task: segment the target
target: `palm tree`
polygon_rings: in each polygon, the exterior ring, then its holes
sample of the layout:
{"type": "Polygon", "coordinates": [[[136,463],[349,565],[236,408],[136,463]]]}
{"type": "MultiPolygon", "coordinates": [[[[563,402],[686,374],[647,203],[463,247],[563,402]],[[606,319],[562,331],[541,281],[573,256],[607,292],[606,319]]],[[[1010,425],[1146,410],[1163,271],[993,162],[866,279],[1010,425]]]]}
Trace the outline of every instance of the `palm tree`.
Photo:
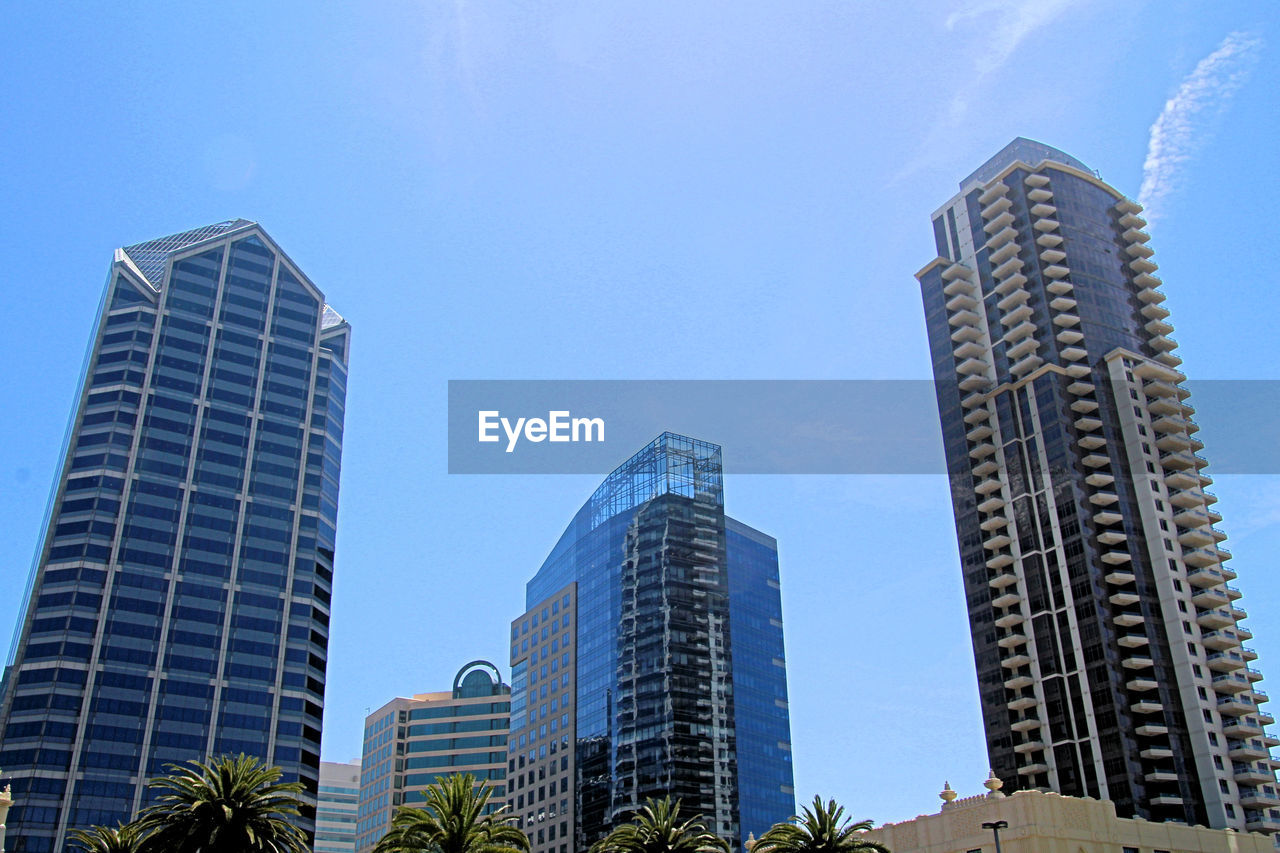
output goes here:
{"type": "Polygon", "coordinates": [[[85,830],[73,830],[71,834],[74,842],[78,844],[88,853],[139,853],[142,835],[136,824],[120,824],[115,828],[95,826],[85,830]]]}
{"type": "Polygon", "coordinates": [[[225,756],[210,764],[192,760],[187,767],[168,765],[172,775],[151,780],[149,787],[163,791],[156,804],[144,809],[134,824],[147,835],[141,844],[143,853],[309,853],[308,837],[288,819],[299,814],[301,783],[280,783],[281,769],[263,765],[257,759],[242,753],[236,758],[225,756]]]}
{"type": "Polygon", "coordinates": [[[591,853],[729,853],[728,843],[708,831],[700,815],[678,824],[680,805],[679,799],[673,803],[669,796],[660,800],[648,799],[643,807],[633,814],[632,822],[618,827],[591,847],[591,853]]]}
{"type": "Polygon", "coordinates": [[[831,799],[825,805],[820,796],[815,796],[812,807],[803,807],[803,816],[793,816],[789,822],[776,824],[759,838],[750,853],[862,853],[867,850],[876,853],[890,853],[887,847],[859,836],[873,827],[871,821],[852,822],[843,818],[844,808],[831,799]]]}
{"type": "Polygon", "coordinates": [[[373,853],[498,853],[529,850],[529,838],[514,825],[515,817],[504,814],[505,806],[489,814],[483,814],[493,791],[487,784],[477,788],[477,780],[470,774],[456,774],[439,778],[425,791],[426,803],[422,808],[403,806],[394,815],[391,828],[377,844],[373,853]]]}

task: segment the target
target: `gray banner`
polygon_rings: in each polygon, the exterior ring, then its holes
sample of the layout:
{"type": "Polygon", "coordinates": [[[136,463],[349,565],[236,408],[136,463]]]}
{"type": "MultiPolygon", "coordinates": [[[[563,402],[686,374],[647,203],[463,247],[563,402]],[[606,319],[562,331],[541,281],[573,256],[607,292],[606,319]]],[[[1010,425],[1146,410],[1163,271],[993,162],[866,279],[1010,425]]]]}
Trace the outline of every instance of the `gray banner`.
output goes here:
{"type": "MultiPolygon", "coordinates": [[[[448,392],[450,474],[605,474],[662,431],[675,432],[721,444],[726,472],[744,474],[923,474],[946,473],[934,383],[927,380],[450,380],[448,392]]],[[[1274,418],[1280,410],[1280,380],[1203,380],[1185,382],[1206,447],[1202,454],[1212,462],[1212,474],[1280,474],[1280,434],[1274,418]]]]}

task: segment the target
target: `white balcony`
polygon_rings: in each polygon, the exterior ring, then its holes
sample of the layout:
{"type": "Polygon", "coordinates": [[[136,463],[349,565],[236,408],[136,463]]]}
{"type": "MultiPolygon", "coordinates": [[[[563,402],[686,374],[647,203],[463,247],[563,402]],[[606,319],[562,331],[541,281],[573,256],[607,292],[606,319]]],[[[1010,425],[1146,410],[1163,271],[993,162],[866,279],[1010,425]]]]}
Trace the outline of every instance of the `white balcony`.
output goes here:
{"type": "Polygon", "coordinates": [[[1012,556],[1008,554],[999,554],[986,561],[985,565],[990,569],[995,570],[1001,569],[1012,564],[1013,560],[1012,556]]]}
{"type": "Polygon", "coordinates": [[[1139,258],[1129,261],[1128,267],[1136,273],[1153,273],[1158,267],[1158,265],[1146,258],[1139,258]]]}
{"type": "Polygon", "coordinates": [[[1153,288],[1148,287],[1139,290],[1136,294],[1139,300],[1145,303],[1159,303],[1165,301],[1167,297],[1164,293],[1153,288]]]}
{"type": "Polygon", "coordinates": [[[1132,655],[1124,658],[1122,662],[1122,666],[1127,669],[1134,670],[1148,669],[1153,668],[1154,662],[1151,657],[1143,655],[1132,655]]]}
{"type": "Polygon", "coordinates": [[[1170,316],[1170,311],[1161,305],[1152,303],[1144,305],[1140,312],[1143,316],[1152,319],[1162,319],[1170,316]]]}
{"type": "Polygon", "coordinates": [[[1037,186],[1027,191],[1027,197],[1030,201],[1038,203],[1050,200],[1053,196],[1052,192],[1042,186],[1037,186]]]}
{"type": "Polygon", "coordinates": [[[1069,275],[1070,270],[1067,266],[1060,264],[1049,264],[1043,268],[1044,275],[1053,279],[1062,279],[1069,275]]]}
{"type": "Polygon", "coordinates": [[[1163,319],[1153,319],[1144,324],[1144,329],[1149,333],[1155,335],[1167,335],[1173,331],[1174,327],[1163,319]]]}
{"type": "Polygon", "coordinates": [[[983,225],[983,230],[989,235],[1007,226],[1011,225],[1014,221],[1014,217],[1007,210],[1000,213],[992,219],[983,225]]]}
{"type": "Polygon", "coordinates": [[[998,281],[993,290],[998,294],[1004,295],[1015,289],[1022,288],[1027,282],[1027,277],[1020,272],[1016,272],[998,281]]]}
{"type": "Polygon", "coordinates": [[[1066,259],[1066,253],[1056,248],[1049,248],[1042,251],[1039,256],[1042,262],[1049,264],[1055,264],[1060,263],[1066,259]]]}
{"type": "Polygon", "coordinates": [[[1208,528],[1192,528],[1183,530],[1179,533],[1178,540],[1182,545],[1190,547],[1199,547],[1210,546],[1219,540],[1212,534],[1208,528]]]}
{"type": "Polygon", "coordinates": [[[949,324],[953,326],[969,325],[976,326],[981,322],[981,318],[971,310],[962,310],[948,317],[949,324]]]}
{"type": "Polygon", "coordinates": [[[1009,545],[1011,540],[1010,536],[1004,532],[999,532],[986,539],[983,544],[986,549],[992,551],[996,551],[1009,545]]]}
{"type": "Polygon", "coordinates": [[[1040,247],[1051,248],[1056,247],[1062,244],[1063,238],[1058,234],[1050,232],[1040,234],[1035,241],[1040,247]]]}
{"type": "MultiPolygon", "coordinates": [[[[1004,192],[998,192],[992,200],[982,208],[981,214],[984,219],[989,220],[1011,207],[1012,202],[1004,192]]],[[[982,199],[986,194],[985,192],[979,199],[982,204],[982,199]]],[[[997,186],[1003,189],[1004,184],[998,184],[997,186]]]]}
{"type": "Polygon", "coordinates": [[[1192,602],[1198,607],[1206,609],[1212,609],[1222,607],[1229,603],[1230,599],[1225,590],[1220,586],[1207,589],[1198,590],[1192,597],[1192,602]]]}
{"type": "MultiPolygon", "coordinates": [[[[1076,330],[1072,329],[1064,329],[1056,334],[1056,340],[1065,345],[1072,345],[1080,342],[1083,338],[1083,334],[1076,330]]],[[[1072,383],[1072,387],[1081,383],[1072,383]]],[[[1090,393],[1088,392],[1072,392],[1075,393],[1090,393]]]]}
{"type": "Polygon", "coordinates": [[[1094,514],[1093,519],[1097,524],[1104,526],[1119,523],[1122,519],[1122,514],[1110,510],[1103,510],[1094,514]]]}
{"type": "Polygon", "coordinates": [[[1124,586],[1135,582],[1135,576],[1132,572],[1123,570],[1114,570],[1107,574],[1104,579],[1109,584],[1117,586],[1124,586]]]}
{"type": "Polygon", "coordinates": [[[1197,616],[1196,621],[1201,627],[1211,629],[1218,629],[1228,627],[1234,625],[1235,620],[1227,610],[1221,608],[1200,612],[1197,616]]]}
{"type": "Polygon", "coordinates": [[[1096,506],[1104,507],[1112,505],[1118,502],[1118,496],[1115,492],[1109,491],[1099,491],[1089,495],[1089,501],[1096,506]]]}
{"type": "Polygon", "coordinates": [[[1126,612],[1115,615],[1112,621],[1118,626],[1127,628],[1137,626],[1145,623],[1145,617],[1138,613],[1132,613],[1126,612]]]}
{"type": "Polygon", "coordinates": [[[997,302],[997,307],[1003,312],[1007,313],[1017,306],[1030,300],[1030,294],[1024,290],[1016,290],[1005,296],[997,302]]]}
{"type": "Polygon", "coordinates": [[[1053,317],[1052,322],[1059,327],[1068,328],[1079,324],[1080,320],[1077,315],[1068,313],[1060,313],[1053,317]]]}
{"type": "Polygon", "coordinates": [[[993,606],[1001,609],[1005,609],[1014,606],[1020,602],[1020,597],[1016,591],[1005,591],[991,602],[993,606]]]}
{"type": "Polygon", "coordinates": [[[1007,327],[1012,327],[1026,320],[1032,316],[1032,308],[1027,304],[1024,303],[1004,313],[1001,319],[1001,323],[1007,327]]]}
{"type": "Polygon", "coordinates": [[[1109,601],[1114,605],[1123,607],[1131,605],[1137,602],[1140,598],[1137,594],[1130,592],[1120,592],[1109,596],[1109,601]]]}
{"type": "Polygon", "coordinates": [[[1005,502],[999,493],[995,493],[982,502],[978,504],[978,509],[983,512],[988,513],[993,513],[1001,509],[1005,506],[1005,502]]]}
{"type": "Polygon", "coordinates": [[[1032,353],[1038,350],[1040,344],[1032,337],[1025,337],[1020,341],[1013,345],[1008,347],[1006,354],[1009,359],[1016,360],[1029,353],[1032,353]]]}
{"type": "Polygon", "coordinates": [[[1126,648],[1139,648],[1149,645],[1149,638],[1144,634],[1133,632],[1128,632],[1120,635],[1117,640],[1117,644],[1126,648]]]}
{"type": "Polygon", "coordinates": [[[1060,223],[1056,220],[1048,218],[1037,219],[1033,224],[1033,228],[1040,232],[1054,231],[1058,230],[1060,223]]]}
{"type": "MultiPolygon", "coordinates": [[[[989,257],[990,263],[998,265],[1008,259],[1017,255],[1018,251],[1018,246],[1015,240],[1005,238],[1000,243],[998,247],[994,248],[989,257]]],[[[1013,229],[1006,229],[996,237],[1003,237],[1007,234],[1011,239],[1013,229]]]]}
{"type": "Polygon", "coordinates": [[[1080,437],[1077,443],[1082,448],[1088,450],[1093,450],[1105,446],[1106,443],[1104,437],[1097,435],[1085,435],[1080,437]]]}
{"type": "Polygon", "coordinates": [[[1154,253],[1150,246],[1143,243],[1134,243],[1129,245],[1125,249],[1126,253],[1131,257],[1147,258],[1151,257],[1154,253]]]}
{"type": "Polygon", "coordinates": [[[1020,696],[1008,702],[1007,706],[1010,710],[1017,711],[1025,710],[1036,706],[1037,701],[1034,697],[1026,696],[1020,696]]]}
{"type": "Polygon", "coordinates": [[[1012,572],[1004,572],[989,580],[989,587],[999,590],[1011,585],[1016,584],[1017,580],[1016,574],[1012,572]]]}
{"type": "Polygon", "coordinates": [[[1003,628],[1010,628],[1025,622],[1025,617],[1020,613],[1014,612],[1006,614],[995,620],[994,624],[998,627],[1003,628]]]}
{"type": "Polygon", "coordinates": [[[1216,672],[1231,672],[1245,668],[1248,664],[1241,652],[1233,650],[1226,650],[1209,653],[1206,657],[1206,663],[1208,667],[1216,672]]]}
{"type": "Polygon", "coordinates": [[[951,334],[951,338],[953,342],[972,341],[977,341],[983,339],[983,333],[977,324],[962,325],[951,334]]]}
{"type": "Polygon", "coordinates": [[[1041,188],[1046,187],[1049,183],[1049,176],[1039,173],[1034,173],[1027,176],[1024,182],[1027,186],[1035,188],[1041,188]]]}
{"type": "Polygon", "coordinates": [[[968,358],[961,362],[957,367],[957,372],[961,374],[980,374],[985,373],[989,366],[987,362],[979,358],[968,358]]]}
{"type": "Polygon", "coordinates": [[[1023,265],[1022,261],[1017,258],[1011,258],[1001,264],[993,270],[993,276],[998,279],[1002,279],[1007,278],[1020,270],[1023,265]]]}
{"type": "Polygon", "coordinates": [[[1007,186],[1001,182],[997,182],[986,188],[980,195],[978,200],[981,205],[987,205],[1003,196],[1007,194],[1008,190],[1007,186]]]}
{"type": "Polygon", "coordinates": [[[1144,715],[1151,714],[1155,714],[1163,711],[1163,706],[1160,702],[1143,700],[1130,705],[1130,708],[1134,713],[1144,715]]]}
{"type": "Polygon", "coordinates": [[[1102,422],[1097,418],[1085,416],[1077,419],[1074,423],[1075,427],[1079,430],[1087,432],[1095,431],[1102,426],[1102,422]]]}
{"type": "Polygon", "coordinates": [[[1148,723],[1135,728],[1135,733],[1140,736],[1145,737],[1161,737],[1168,734],[1168,730],[1166,726],[1148,723]]]}
{"type": "Polygon", "coordinates": [[[1095,411],[1099,408],[1099,404],[1095,400],[1083,398],[1072,402],[1070,406],[1071,410],[1079,414],[1087,414],[1095,411]]]}
{"type": "MultiPolygon", "coordinates": [[[[979,477],[984,477],[998,470],[998,463],[992,459],[987,459],[973,468],[973,475],[979,477]]],[[[985,413],[986,410],[977,410],[985,413]]],[[[966,417],[967,422],[970,419],[966,417]]]]}
{"type": "Polygon", "coordinates": [[[1000,638],[997,643],[1001,648],[1008,649],[1014,648],[1027,643],[1027,636],[1023,633],[1016,631],[1000,638]]]}

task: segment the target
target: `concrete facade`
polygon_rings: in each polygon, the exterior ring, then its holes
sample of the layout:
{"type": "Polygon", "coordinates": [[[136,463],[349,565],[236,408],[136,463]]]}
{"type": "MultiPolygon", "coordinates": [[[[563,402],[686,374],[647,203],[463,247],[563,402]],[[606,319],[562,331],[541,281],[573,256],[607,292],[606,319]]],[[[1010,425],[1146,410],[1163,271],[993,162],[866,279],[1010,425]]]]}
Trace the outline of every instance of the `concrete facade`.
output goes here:
{"type": "MultiPolygon", "coordinates": [[[[866,834],[866,838],[880,842],[896,853],[984,853],[995,850],[993,830],[982,825],[1002,821],[1008,825],[1000,830],[1001,853],[1268,853],[1275,850],[1269,837],[1261,834],[1118,817],[1114,803],[1030,790],[1005,796],[997,792],[945,802],[940,812],[899,823],[882,826],[866,834]]],[[[948,789],[941,796],[955,798],[955,792],[948,789]]]]}

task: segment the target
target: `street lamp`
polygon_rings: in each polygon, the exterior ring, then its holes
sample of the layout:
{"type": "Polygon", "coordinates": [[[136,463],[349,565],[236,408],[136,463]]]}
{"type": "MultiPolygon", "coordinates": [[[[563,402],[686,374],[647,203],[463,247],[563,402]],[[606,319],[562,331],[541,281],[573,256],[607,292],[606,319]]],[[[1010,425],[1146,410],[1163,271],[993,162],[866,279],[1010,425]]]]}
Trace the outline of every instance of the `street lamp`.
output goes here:
{"type": "Polygon", "coordinates": [[[1001,846],[999,833],[1001,829],[1005,829],[1008,825],[1007,821],[1001,820],[991,822],[986,822],[982,823],[982,828],[989,829],[993,832],[995,844],[995,853],[1001,853],[1001,846]]]}

